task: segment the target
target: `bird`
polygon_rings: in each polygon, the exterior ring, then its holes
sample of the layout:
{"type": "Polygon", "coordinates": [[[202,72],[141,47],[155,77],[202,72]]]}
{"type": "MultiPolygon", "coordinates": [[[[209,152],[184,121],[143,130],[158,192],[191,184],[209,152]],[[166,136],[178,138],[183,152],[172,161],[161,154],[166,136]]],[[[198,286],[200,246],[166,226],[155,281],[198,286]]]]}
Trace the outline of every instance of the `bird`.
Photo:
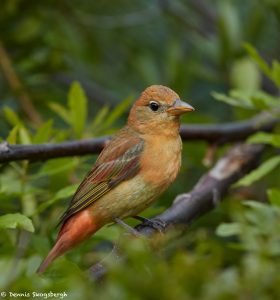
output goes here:
{"type": "Polygon", "coordinates": [[[182,141],[179,132],[181,115],[195,110],[191,105],[181,100],[177,93],[164,85],[152,85],[144,90],[131,108],[126,125],[111,139],[101,152],[94,165],[79,186],[71,200],[68,207],[60,219],[60,227],[55,244],[36,272],[42,274],[55,259],[93,235],[97,231],[106,224],[121,223],[123,219],[136,216],[154,202],[169,186],[176,178],[181,166],[182,141]]]}

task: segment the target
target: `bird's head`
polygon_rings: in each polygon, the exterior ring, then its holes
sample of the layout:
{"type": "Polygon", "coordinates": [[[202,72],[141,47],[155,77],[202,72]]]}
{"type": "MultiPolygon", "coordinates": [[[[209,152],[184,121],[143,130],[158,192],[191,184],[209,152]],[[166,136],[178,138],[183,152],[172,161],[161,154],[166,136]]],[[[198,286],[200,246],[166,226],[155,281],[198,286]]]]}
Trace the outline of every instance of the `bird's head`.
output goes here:
{"type": "Polygon", "coordinates": [[[139,98],[134,104],[130,112],[128,122],[129,126],[142,133],[154,133],[156,134],[163,130],[166,132],[180,129],[179,128],[179,117],[183,114],[195,110],[192,106],[181,100],[177,93],[167,87],[160,85],[153,85],[144,90],[139,98]]]}

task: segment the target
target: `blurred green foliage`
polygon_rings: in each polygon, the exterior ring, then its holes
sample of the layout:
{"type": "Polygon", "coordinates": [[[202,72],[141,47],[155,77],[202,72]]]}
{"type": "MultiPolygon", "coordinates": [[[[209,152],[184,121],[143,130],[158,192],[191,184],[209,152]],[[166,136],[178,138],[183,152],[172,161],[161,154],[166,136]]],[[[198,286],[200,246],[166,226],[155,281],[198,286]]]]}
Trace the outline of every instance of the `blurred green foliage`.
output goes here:
{"type": "MultiPolygon", "coordinates": [[[[12,144],[25,144],[63,141],[111,134],[124,124],[129,107],[140,91],[150,84],[164,84],[171,87],[196,108],[196,112],[185,117],[184,122],[201,123],[245,119],[265,110],[279,117],[280,59],[279,27],[280,15],[280,2],[269,0],[253,1],[230,0],[196,1],[127,1],[66,1],[2,0],[0,14],[0,46],[4,48],[24,90],[43,120],[42,124],[35,124],[27,115],[20,99],[22,91],[15,90],[2,65],[8,62],[1,54],[0,91],[0,138],[12,144]]],[[[78,184],[94,162],[96,156],[52,159],[44,162],[14,162],[0,166],[0,244],[0,291],[31,292],[67,292],[67,299],[277,299],[280,295],[279,259],[280,243],[279,237],[280,217],[279,127],[272,133],[258,133],[248,139],[248,143],[265,143],[269,145],[262,162],[258,168],[239,181],[222,205],[193,224],[184,233],[179,229],[164,236],[157,236],[150,242],[125,235],[118,226],[110,226],[102,229],[91,239],[56,261],[44,276],[39,277],[34,272],[53,244],[56,236],[55,226],[78,184]],[[109,269],[108,276],[101,282],[92,282],[86,270],[101,259],[109,269]],[[116,260],[110,252],[115,241],[126,256],[126,260],[116,260]],[[269,200],[271,204],[248,201],[240,203],[244,199],[265,202],[269,200]]],[[[149,217],[158,213],[168,206],[177,194],[188,191],[207,169],[201,163],[207,146],[203,141],[184,144],[183,164],[180,176],[155,206],[148,209],[143,215],[149,217]]]]}

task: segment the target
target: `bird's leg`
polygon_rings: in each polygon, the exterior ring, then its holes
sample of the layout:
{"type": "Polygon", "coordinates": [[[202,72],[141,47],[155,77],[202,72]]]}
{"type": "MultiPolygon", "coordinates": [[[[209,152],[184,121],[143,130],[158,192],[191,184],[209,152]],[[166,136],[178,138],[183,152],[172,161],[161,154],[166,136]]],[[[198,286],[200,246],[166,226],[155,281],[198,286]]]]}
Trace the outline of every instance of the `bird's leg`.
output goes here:
{"type": "Polygon", "coordinates": [[[133,218],[134,218],[141,221],[143,223],[139,226],[148,226],[153,228],[161,233],[163,233],[166,227],[166,223],[163,220],[159,219],[149,219],[144,217],[138,216],[133,216],[133,218]]]}
{"type": "Polygon", "coordinates": [[[137,237],[141,236],[141,234],[135,229],[127,224],[119,218],[114,218],[113,221],[114,219],[115,223],[119,224],[121,226],[125,229],[132,234],[137,237]]]}

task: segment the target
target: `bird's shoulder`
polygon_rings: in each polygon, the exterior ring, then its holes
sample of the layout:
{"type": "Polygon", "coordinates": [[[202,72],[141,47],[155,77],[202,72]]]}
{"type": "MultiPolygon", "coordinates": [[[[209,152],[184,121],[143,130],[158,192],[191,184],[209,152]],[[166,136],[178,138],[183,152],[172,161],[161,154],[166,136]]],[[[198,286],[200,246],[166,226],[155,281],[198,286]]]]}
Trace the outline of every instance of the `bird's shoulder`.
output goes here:
{"type": "Polygon", "coordinates": [[[133,130],[127,126],[125,126],[109,141],[100,154],[94,166],[102,165],[101,164],[120,159],[123,159],[123,156],[130,156],[134,154],[137,154],[143,150],[145,141],[133,130]]]}

